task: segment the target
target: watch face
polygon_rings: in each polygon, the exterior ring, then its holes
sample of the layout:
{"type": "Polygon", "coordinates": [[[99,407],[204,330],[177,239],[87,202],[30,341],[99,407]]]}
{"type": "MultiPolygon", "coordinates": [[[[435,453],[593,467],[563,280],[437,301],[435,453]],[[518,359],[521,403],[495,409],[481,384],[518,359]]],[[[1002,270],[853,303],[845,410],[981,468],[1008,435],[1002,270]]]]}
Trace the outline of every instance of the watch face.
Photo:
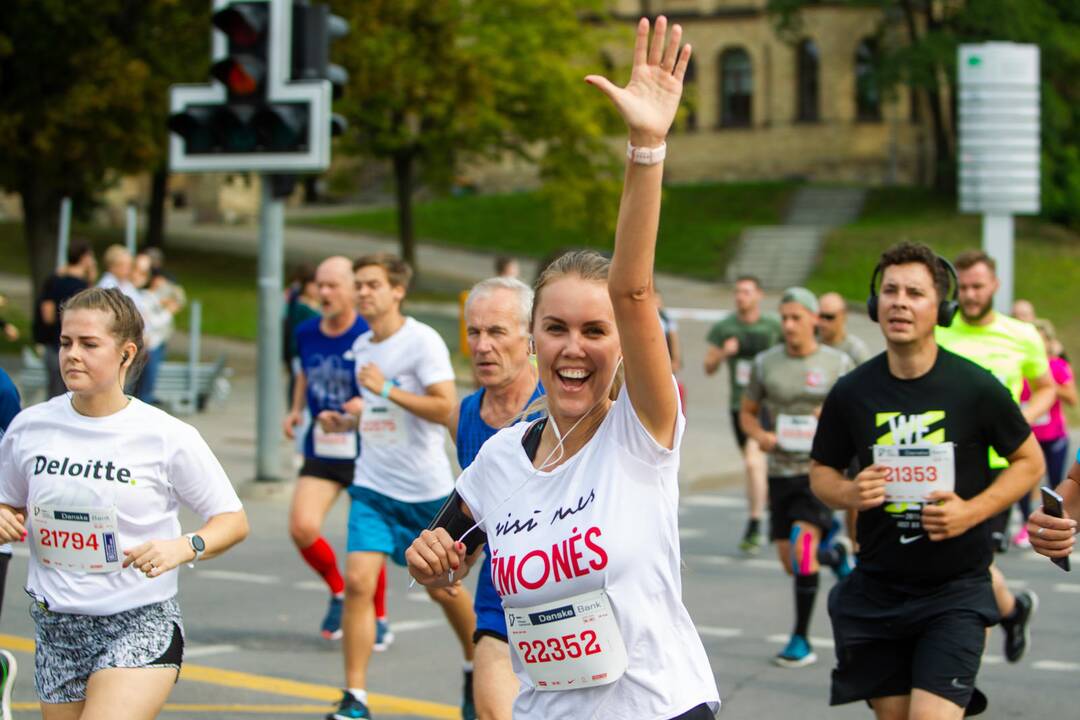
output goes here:
{"type": "Polygon", "coordinates": [[[201,553],[205,551],[205,541],[201,537],[197,535],[193,535],[191,538],[191,544],[194,549],[197,553],[201,553]]]}

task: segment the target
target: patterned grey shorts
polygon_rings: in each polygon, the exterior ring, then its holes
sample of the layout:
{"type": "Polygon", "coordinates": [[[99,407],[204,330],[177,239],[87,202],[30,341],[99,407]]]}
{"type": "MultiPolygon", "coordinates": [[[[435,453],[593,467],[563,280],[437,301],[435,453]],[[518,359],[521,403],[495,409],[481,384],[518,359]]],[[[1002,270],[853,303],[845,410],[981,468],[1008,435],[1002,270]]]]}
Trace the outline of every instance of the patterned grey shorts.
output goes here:
{"type": "Polygon", "coordinates": [[[36,623],[35,683],[39,699],[45,703],[83,702],[89,677],[97,671],[109,668],[180,668],[183,654],[183,628],[179,605],[174,597],[168,600],[105,616],[98,616],[57,613],[43,609],[36,603],[31,603],[31,614],[36,623]]]}

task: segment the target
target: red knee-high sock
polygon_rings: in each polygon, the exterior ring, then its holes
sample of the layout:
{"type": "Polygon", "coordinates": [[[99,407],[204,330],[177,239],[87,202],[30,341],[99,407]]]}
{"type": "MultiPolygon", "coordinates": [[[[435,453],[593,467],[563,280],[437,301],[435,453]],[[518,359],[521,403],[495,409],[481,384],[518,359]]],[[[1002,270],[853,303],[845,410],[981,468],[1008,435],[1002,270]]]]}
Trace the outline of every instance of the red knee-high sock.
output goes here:
{"type": "Polygon", "coordinates": [[[384,563],[380,572],[374,597],[374,605],[376,617],[381,619],[386,617],[386,604],[385,600],[386,590],[386,565],[384,563]]]}
{"type": "Polygon", "coordinates": [[[338,568],[335,554],[331,546],[323,537],[319,537],[313,544],[306,548],[300,550],[301,555],[313,570],[322,577],[329,587],[332,594],[339,595],[344,592],[345,586],[343,578],[338,568]]]}

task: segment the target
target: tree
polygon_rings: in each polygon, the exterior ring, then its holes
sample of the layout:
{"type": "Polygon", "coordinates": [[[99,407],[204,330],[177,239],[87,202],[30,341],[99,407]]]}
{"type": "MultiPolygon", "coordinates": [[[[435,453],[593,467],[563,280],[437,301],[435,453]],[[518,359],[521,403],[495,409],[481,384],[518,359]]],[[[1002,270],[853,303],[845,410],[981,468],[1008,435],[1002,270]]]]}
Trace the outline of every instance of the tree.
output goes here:
{"type": "MultiPolygon", "coordinates": [[[[0,186],[19,194],[23,205],[24,231],[35,289],[55,267],[58,212],[61,197],[71,196],[77,205],[86,208],[112,172],[138,172],[154,166],[161,154],[165,108],[161,104],[163,79],[153,77],[154,65],[149,58],[154,51],[173,52],[163,34],[191,19],[194,0],[8,0],[0,16],[0,146],[0,186]]],[[[198,2],[208,16],[206,2],[198,2]]]]}
{"type": "Polygon", "coordinates": [[[516,157],[537,165],[547,193],[561,220],[586,224],[596,235],[613,229],[618,166],[604,137],[619,124],[609,106],[582,81],[590,69],[598,70],[603,31],[590,18],[598,17],[605,3],[598,0],[340,0],[330,3],[335,11],[348,19],[353,30],[347,42],[337,43],[340,59],[350,76],[344,100],[337,104],[351,125],[343,146],[347,152],[389,161],[393,167],[402,256],[415,265],[416,255],[411,203],[422,171],[424,181],[437,187],[448,187],[463,162],[516,157]]]}
{"type": "MultiPolygon", "coordinates": [[[[1080,5],[1074,0],[980,0],[941,2],[929,0],[844,0],[838,4],[879,9],[881,20],[877,79],[886,90],[905,84],[917,95],[920,106],[928,111],[936,159],[932,184],[942,192],[954,193],[956,176],[956,126],[951,117],[957,48],[959,44],[992,41],[1011,41],[1037,44],[1041,49],[1042,91],[1042,214],[1056,221],[1080,227],[1080,42],[1080,5]]],[[[817,0],[769,0],[769,10],[774,13],[781,33],[797,37],[802,13],[815,5],[817,0]]]]}

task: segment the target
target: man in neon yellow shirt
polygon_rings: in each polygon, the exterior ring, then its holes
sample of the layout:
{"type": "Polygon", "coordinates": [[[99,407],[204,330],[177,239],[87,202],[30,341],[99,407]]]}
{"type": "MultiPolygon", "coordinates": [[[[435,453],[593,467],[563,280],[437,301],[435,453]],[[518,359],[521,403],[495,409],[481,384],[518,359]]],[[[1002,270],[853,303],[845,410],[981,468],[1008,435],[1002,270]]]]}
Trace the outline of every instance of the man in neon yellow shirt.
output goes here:
{"type": "MultiPolygon", "coordinates": [[[[1019,405],[1024,379],[1032,389],[1031,399],[1021,407],[1029,424],[1049,411],[1055,400],[1055,390],[1042,339],[1034,326],[993,311],[993,297],[999,286],[994,259],[981,250],[970,250],[956,257],[960,312],[949,327],[937,327],[936,336],[938,344],[984,367],[1004,385],[1019,405]]],[[[1013,596],[997,566],[992,564],[991,573],[995,596],[1002,619],[1001,623],[1005,634],[1005,657],[1010,662],[1019,662],[1029,643],[1028,625],[1037,605],[1037,596],[1027,589],[1013,596]]],[[[1001,553],[1007,546],[1007,528],[1010,509],[989,522],[995,547],[1001,553]]],[[[1008,466],[1008,462],[990,449],[989,465],[996,473],[1008,466]]]]}

